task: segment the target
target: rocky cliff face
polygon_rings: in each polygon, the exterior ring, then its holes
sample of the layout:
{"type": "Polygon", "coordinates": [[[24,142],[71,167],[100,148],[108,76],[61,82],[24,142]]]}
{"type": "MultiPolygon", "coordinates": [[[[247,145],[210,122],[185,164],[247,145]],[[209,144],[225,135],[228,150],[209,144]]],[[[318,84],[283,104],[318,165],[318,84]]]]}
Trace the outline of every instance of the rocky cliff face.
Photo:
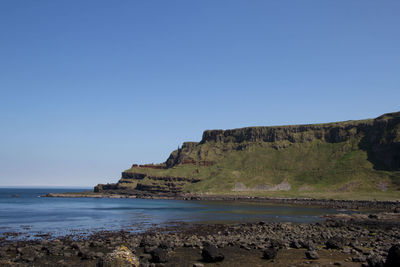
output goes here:
{"type": "MultiPolygon", "coordinates": [[[[327,174],[323,168],[335,168],[334,172],[345,173],[356,173],[360,170],[365,170],[364,163],[354,162],[355,166],[345,165],[346,160],[355,160],[351,158],[360,151],[367,154],[368,160],[376,170],[393,171],[400,171],[400,112],[385,114],[375,119],[322,124],[266,127],[251,127],[228,130],[205,130],[201,142],[184,142],[182,147],[172,152],[165,163],[153,165],[133,165],[132,168],[122,173],[122,179],[116,184],[96,186],[97,191],[107,190],[124,189],[128,188],[145,192],[160,193],[173,193],[178,194],[189,185],[206,180],[211,176],[220,174],[222,180],[227,175],[221,162],[233,151],[247,151],[248,155],[254,157],[253,161],[259,161],[259,163],[251,165],[253,169],[259,172],[254,174],[258,180],[267,175],[266,179],[273,180],[270,175],[287,175],[279,181],[285,181],[289,184],[293,179],[301,181],[310,180],[307,176],[322,177],[327,174]],[[291,163],[289,147],[296,146],[296,157],[300,158],[296,162],[304,160],[304,164],[289,166],[293,169],[288,173],[286,165],[260,161],[259,155],[271,160],[275,157],[280,157],[279,151],[286,155],[282,157],[291,163]],[[312,156],[309,144],[319,143],[312,152],[327,158],[325,162],[334,161],[330,167],[323,163],[319,164],[306,159],[312,156]],[[253,146],[262,151],[254,155],[249,152],[253,146]],[[274,149],[279,152],[273,157],[269,148],[274,149]],[[331,149],[325,152],[318,148],[324,144],[325,149],[331,149]],[[212,166],[214,171],[208,171],[212,166]],[[265,149],[265,153],[261,150],[265,149]]],[[[238,168],[232,172],[237,185],[243,182],[239,179],[240,173],[244,174],[246,168],[245,157],[238,168]]],[[[277,184],[259,184],[251,187],[241,186],[245,188],[275,188],[277,184]]],[[[358,180],[349,184],[358,184],[363,183],[358,180]]],[[[232,185],[232,191],[236,188],[232,185]]]]}
{"type": "Polygon", "coordinates": [[[288,141],[292,143],[301,142],[307,142],[315,140],[315,139],[322,140],[329,142],[339,142],[344,141],[353,136],[357,135],[366,125],[364,124],[332,125],[307,125],[293,126],[271,127],[253,127],[229,130],[208,130],[203,133],[203,137],[200,143],[203,144],[207,142],[232,142],[236,143],[249,142],[269,142],[288,141]]]}
{"type": "Polygon", "coordinates": [[[383,115],[375,119],[372,124],[367,130],[365,136],[360,144],[360,148],[365,150],[368,152],[369,160],[372,161],[377,169],[392,170],[400,170],[400,112],[395,113],[391,113],[383,115]]]}
{"type": "Polygon", "coordinates": [[[191,152],[200,146],[207,143],[232,143],[237,144],[263,142],[266,143],[280,143],[278,142],[298,143],[311,142],[315,140],[319,140],[330,143],[334,143],[345,142],[352,138],[361,138],[360,148],[368,151],[371,160],[379,169],[400,170],[400,112],[384,114],[376,119],[357,121],[351,121],[335,123],[307,125],[265,127],[251,127],[228,130],[208,130],[204,131],[201,142],[187,142],[183,144],[181,149],[173,151],[166,162],[167,167],[172,167],[186,162],[199,163],[203,162],[190,156],[191,152]]]}

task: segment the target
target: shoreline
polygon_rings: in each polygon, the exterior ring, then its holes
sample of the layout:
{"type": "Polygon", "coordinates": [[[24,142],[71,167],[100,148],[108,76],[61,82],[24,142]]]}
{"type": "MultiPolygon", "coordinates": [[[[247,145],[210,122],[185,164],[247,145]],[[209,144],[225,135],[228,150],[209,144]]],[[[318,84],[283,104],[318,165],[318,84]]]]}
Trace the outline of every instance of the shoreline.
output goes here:
{"type": "Polygon", "coordinates": [[[122,263],[130,262],[131,266],[163,267],[182,266],[288,266],[292,264],[299,266],[309,266],[314,263],[320,266],[338,265],[347,266],[378,266],[369,263],[383,263],[388,257],[388,252],[393,245],[397,244],[400,237],[400,226],[399,214],[393,219],[376,214],[376,216],[361,217],[357,216],[347,217],[335,216],[318,223],[297,223],[265,222],[226,224],[207,224],[181,223],[176,226],[154,227],[142,233],[131,233],[124,231],[101,231],[88,236],[71,235],[54,239],[45,237],[41,240],[19,241],[10,241],[0,240],[0,266],[122,266],[122,263]],[[222,260],[210,262],[205,252],[208,248],[214,260],[221,256],[222,260]]]}
{"type": "Polygon", "coordinates": [[[254,196],[216,195],[185,194],[181,195],[172,195],[164,194],[166,195],[150,194],[129,194],[85,192],[83,193],[49,193],[40,197],[74,198],[108,198],[149,199],[175,200],[196,201],[237,201],[256,202],[281,205],[312,206],[316,206],[328,208],[356,210],[363,209],[371,209],[391,211],[396,212],[400,212],[400,200],[396,201],[364,200],[351,200],[329,199],[305,198],[278,198],[254,196]]]}

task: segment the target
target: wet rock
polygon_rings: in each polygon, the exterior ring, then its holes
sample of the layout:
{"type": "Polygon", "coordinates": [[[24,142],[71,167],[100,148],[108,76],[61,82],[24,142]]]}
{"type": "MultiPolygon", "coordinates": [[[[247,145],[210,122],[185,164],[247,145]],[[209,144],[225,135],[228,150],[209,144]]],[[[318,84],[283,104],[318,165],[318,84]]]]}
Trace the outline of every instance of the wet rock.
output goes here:
{"type": "Polygon", "coordinates": [[[308,260],[309,259],[314,260],[319,259],[319,254],[315,251],[306,251],[305,254],[308,260]]]}
{"type": "Polygon", "coordinates": [[[218,248],[212,245],[205,245],[205,246],[202,251],[202,256],[204,261],[207,262],[216,262],[221,261],[224,259],[224,255],[220,252],[218,248]]]}
{"type": "Polygon", "coordinates": [[[168,261],[168,255],[167,250],[161,248],[157,248],[151,252],[152,260],[152,262],[157,263],[164,263],[168,261]]]}
{"type": "Polygon", "coordinates": [[[132,267],[130,266],[138,267],[139,265],[139,261],[138,259],[127,247],[123,246],[119,246],[111,253],[107,254],[104,258],[100,260],[99,265],[99,267],[132,267]]]}
{"type": "Polygon", "coordinates": [[[385,267],[391,267],[400,266],[400,244],[396,244],[390,248],[386,259],[385,267]]]}
{"type": "Polygon", "coordinates": [[[277,249],[275,248],[270,248],[272,247],[265,249],[263,252],[263,258],[269,260],[273,259],[275,258],[277,254],[277,249]]]}

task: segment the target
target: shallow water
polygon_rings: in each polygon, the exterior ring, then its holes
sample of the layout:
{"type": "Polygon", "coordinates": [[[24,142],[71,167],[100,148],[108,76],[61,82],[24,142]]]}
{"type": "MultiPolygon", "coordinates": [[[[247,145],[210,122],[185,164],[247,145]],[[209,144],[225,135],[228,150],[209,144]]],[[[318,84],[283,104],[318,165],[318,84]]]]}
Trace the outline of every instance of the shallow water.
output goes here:
{"type": "Polygon", "coordinates": [[[227,223],[257,221],[296,222],[315,222],[321,220],[320,216],[324,214],[336,213],[340,212],[333,209],[293,206],[283,206],[259,203],[216,201],[191,201],[169,200],[135,199],[57,198],[41,198],[40,196],[50,192],[56,193],[85,191],[82,189],[62,189],[40,188],[30,189],[0,188],[0,236],[10,232],[19,232],[18,238],[33,238],[41,234],[48,233],[54,236],[65,235],[75,233],[86,233],[103,230],[125,230],[134,232],[145,230],[152,226],[166,224],[173,222],[198,222],[227,223]]]}

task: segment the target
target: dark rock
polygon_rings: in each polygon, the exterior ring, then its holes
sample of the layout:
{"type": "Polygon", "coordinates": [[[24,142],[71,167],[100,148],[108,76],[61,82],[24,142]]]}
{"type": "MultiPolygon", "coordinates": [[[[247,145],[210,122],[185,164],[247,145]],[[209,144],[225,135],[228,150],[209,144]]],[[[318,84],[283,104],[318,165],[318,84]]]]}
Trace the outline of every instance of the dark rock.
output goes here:
{"type": "Polygon", "coordinates": [[[103,258],[104,257],[104,253],[100,252],[96,252],[95,255],[96,258],[103,258]]]}
{"type": "Polygon", "coordinates": [[[203,248],[202,252],[202,256],[204,261],[207,262],[216,262],[221,261],[224,259],[224,255],[221,253],[217,247],[211,245],[207,245],[203,248]]]}
{"type": "Polygon", "coordinates": [[[173,243],[165,240],[163,241],[161,241],[158,247],[163,249],[172,250],[174,246],[173,243]]]}
{"type": "Polygon", "coordinates": [[[63,255],[64,258],[68,258],[72,256],[73,255],[69,252],[64,252],[63,255]]]}
{"type": "Polygon", "coordinates": [[[400,244],[395,244],[397,245],[394,245],[390,248],[387,256],[386,261],[384,266],[387,267],[396,267],[400,266],[400,244]]]}
{"type": "Polygon", "coordinates": [[[352,257],[352,261],[355,262],[364,262],[366,261],[366,257],[363,255],[359,255],[352,257]]]}
{"type": "Polygon", "coordinates": [[[7,253],[4,251],[0,251],[0,258],[6,258],[7,257],[7,253]]]}
{"type": "Polygon", "coordinates": [[[329,239],[326,243],[326,248],[331,249],[343,249],[343,248],[345,245],[345,240],[343,238],[337,237],[336,237],[329,239]]]}
{"type": "Polygon", "coordinates": [[[101,247],[105,244],[103,242],[97,241],[92,241],[94,242],[90,242],[89,247],[101,247]]]}
{"type": "Polygon", "coordinates": [[[142,247],[157,247],[159,244],[158,240],[155,239],[147,236],[146,236],[141,240],[140,245],[142,247]]]}
{"type": "Polygon", "coordinates": [[[79,251],[78,256],[82,258],[81,259],[85,260],[94,259],[96,256],[95,252],[87,250],[88,249],[83,249],[79,251]]]}
{"type": "Polygon", "coordinates": [[[271,239],[270,242],[270,248],[283,248],[284,244],[285,243],[281,240],[277,239],[271,239]]]}
{"type": "Polygon", "coordinates": [[[140,256],[140,261],[148,261],[152,259],[152,256],[149,254],[144,254],[140,256]]]}
{"type": "Polygon", "coordinates": [[[263,258],[269,260],[274,259],[276,257],[277,253],[277,249],[275,248],[268,248],[263,251],[263,258]]]}
{"type": "Polygon", "coordinates": [[[308,259],[310,259],[314,260],[319,259],[319,256],[317,252],[315,251],[306,251],[305,254],[307,258],[308,259]]]}
{"type": "Polygon", "coordinates": [[[168,254],[166,250],[161,248],[157,248],[151,252],[152,260],[152,262],[157,263],[163,263],[168,261],[168,254]]]}
{"type": "Polygon", "coordinates": [[[80,250],[81,249],[81,245],[80,245],[77,243],[72,243],[71,246],[72,249],[80,250]]]}
{"type": "Polygon", "coordinates": [[[144,247],[144,252],[149,254],[158,247],[155,246],[151,246],[153,247],[147,246],[144,247]]]}
{"type": "Polygon", "coordinates": [[[16,249],[17,251],[20,255],[20,259],[27,262],[33,262],[37,257],[39,253],[32,248],[30,247],[20,247],[16,249]]]}
{"type": "Polygon", "coordinates": [[[139,267],[149,267],[150,266],[148,261],[142,261],[144,262],[140,262],[139,267]]]}
{"type": "Polygon", "coordinates": [[[316,249],[316,247],[314,243],[311,241],[307,240],[305,241],[301,241],[301,243],[300,243],[302,247],[310,251],[312,251],[316,249]]]}
{"type": "Polygon", "coordinates": [[[371,255],[371,256],[367,258],[367,266],[370,267],[383,267],[384,265],[384,260],[381,256],[375,255],[371,255]]]}
{"type": "Polygon", "coordinates": [[[290,247],[292,248],[296,248],[297,249],[302,248],[302,245],[297,241],[293,241],[290,243],[290,247]]]}

